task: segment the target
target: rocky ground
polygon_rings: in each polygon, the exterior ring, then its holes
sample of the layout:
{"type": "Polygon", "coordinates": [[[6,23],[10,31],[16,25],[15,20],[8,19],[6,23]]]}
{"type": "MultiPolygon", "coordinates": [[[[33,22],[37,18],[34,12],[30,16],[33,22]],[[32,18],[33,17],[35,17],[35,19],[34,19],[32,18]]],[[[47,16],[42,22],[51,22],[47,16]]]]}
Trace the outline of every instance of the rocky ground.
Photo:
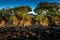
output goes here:
{"type": "Polygon", "coordinates": [[[60,40],[60,28],[55,28],[57,27],[51,28],[52,27],[48,28],[44,28],[39,26],[35,27],[4,27],[6,28],[1,27],[0,30],[0,40],[60,40]]]}

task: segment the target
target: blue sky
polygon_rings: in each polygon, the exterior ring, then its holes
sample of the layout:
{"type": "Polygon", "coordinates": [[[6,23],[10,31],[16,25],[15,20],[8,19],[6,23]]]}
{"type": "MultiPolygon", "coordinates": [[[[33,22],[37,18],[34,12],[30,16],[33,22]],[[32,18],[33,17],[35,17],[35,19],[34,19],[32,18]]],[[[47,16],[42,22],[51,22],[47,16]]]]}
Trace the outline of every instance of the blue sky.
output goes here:
{"type": "Polygon", "coordinates": [[[0,0],[0,10],[2,8],[9,7],[13,7],[26,5],[31,7],[33,10],[37,5],[38,4],[41,2],[56,2],[60,3],[60,0],[0,0]]]}

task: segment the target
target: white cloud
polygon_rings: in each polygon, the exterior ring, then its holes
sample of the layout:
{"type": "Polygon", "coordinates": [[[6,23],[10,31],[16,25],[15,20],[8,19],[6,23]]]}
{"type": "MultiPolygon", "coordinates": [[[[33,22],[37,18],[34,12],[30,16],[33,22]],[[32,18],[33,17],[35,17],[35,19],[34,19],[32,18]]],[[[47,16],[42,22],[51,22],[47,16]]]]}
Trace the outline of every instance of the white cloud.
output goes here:
{"type": "Polygon", "coordinates": [[[30,12],[28,13],[30,14],[34,14],[34,15],[38,14],[33,11],[32,11],[30,12]]]}

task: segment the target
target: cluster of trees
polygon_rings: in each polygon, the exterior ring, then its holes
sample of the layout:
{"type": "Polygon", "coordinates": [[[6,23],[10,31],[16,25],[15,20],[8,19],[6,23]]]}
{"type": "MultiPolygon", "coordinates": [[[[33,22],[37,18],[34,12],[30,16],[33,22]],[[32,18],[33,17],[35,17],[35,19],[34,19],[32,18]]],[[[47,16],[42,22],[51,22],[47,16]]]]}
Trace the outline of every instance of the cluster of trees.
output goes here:
{"type": "MultiPolygon", "coordinates": [[[[26,24],[25,22],[27,21],[33,23],[35,25],[35,24],[38,24],[43,26],[49,26],[50,25],[50,26],[53,25],[54,26],[54,25],[58,25],[59,26],[60,23],[60,18],[59,17],[60,17],[60,4],[56,2],[53,2],[54,3],[42,2],[37,5],[37,7],[34,10],[35,13],[37,13],[36,15],[30,15],[28,14],[30,11],[32,11],[32,8],[28,6],[20,6],[20,7],[9,8],[8,6],[7,8],[0,10],[0,24],[2,24],[3,19],[5,21],[5,24],[8,24],[8,22],[11,24],[12,21],[14,21],[13,25],[15,22],[18,23],[17,25],[24,25],[24,22],[26,24]],[[16,22],[16,20],[19,20],[16,22]],[[23,20],[22,22],[21,20],[23,20]],[[54,25],[53,24],[54,24],[54,25]]],[[[27,24],[28,25],[28,23],[27,24]]]]}
{"type": "Polygon", "coordinates": [[[59,20],[60,20],[59,16],[60,18],[60,4],[56,2],[51,3],[45,2],[40,2],[42,3],[38,4],[34,11],[38,14],[37,15],[36,18],[37,16],[36,20],[40,20],[43,24],[43,22],[50,24],[49,23],[51,24],[52,22],[54,25],[54,23],[58,25],[60,22],[59,20]],[[58,21],[59,23],[57,23],[58,21]]]}

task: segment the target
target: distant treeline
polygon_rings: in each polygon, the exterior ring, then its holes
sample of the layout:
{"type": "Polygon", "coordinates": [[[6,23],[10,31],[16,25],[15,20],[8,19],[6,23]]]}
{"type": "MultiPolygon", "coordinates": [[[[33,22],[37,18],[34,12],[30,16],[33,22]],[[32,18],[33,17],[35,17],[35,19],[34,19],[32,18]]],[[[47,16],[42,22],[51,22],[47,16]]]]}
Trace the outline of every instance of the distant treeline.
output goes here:
{"type": "Polygon", "coordinates": [[[32,8],[29,6],[21,6],[12,8],[6,7],[8,8],[4,8],[0,10],[0,26],[7,26],[11,25],[16,26],[27,26],[36,25],[34,26],[38,25],[42,25],[44,27],[60,27],[60,4],[56,2],[51,3],[47,2],[42,2],[40,3],[39,3],[35,9],[33,11],[37,14],[36,15],[32,14],[29,14],[30,11],[32,11],[32,8]]]}

